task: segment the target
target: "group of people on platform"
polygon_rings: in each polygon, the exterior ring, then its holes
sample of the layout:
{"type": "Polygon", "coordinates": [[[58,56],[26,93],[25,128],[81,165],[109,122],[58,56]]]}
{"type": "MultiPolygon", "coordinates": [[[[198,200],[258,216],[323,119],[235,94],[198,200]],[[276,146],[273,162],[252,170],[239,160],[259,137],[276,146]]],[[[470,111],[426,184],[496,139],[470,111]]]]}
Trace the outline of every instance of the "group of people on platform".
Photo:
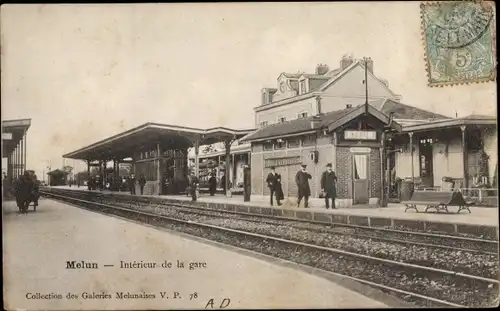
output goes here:
{"type": "Polygon", "coordinates": [[[16,199],[16,203],[20,211],[26,211],[30,203],[33,202],[34,204],[35,210],[38,205],[39,193],[39,182],[37,178],[36,174],[25,171],[23,175],[20,176],[13,181],[13,189],[14,195],[16,199]]]}
{"type": "MultiPolygon", "coordinates": [[[[326,170],[322,173],[321,182],[321,193],[325,200],[325,205],[326,209],[330,209],[330,199],[332,202],[331,207],[335,210],[336,186],[337,178],[332,169],[332,164],[329,162],[326,166],[326,170]]],[[[302,164],[301,169],[296,173],[295,180],[298,192],[297,204],[300,208],[300,204],[303,198],[304,200],[304,207],[309,208],[309,197],[311,193],[309,184],[309,180],[312,179],[312,175],[307,172],[307,165],[302,164]]],[[[270,190],[270,205],[273,206],[273,197],[276,197],[277,205],[279,206],[283,204],[281,202],[284,198],[281,182],[281,175],[275,171],[275,167],[271,167],[271,171],[266,178],[266,182],[270,190]]]]}

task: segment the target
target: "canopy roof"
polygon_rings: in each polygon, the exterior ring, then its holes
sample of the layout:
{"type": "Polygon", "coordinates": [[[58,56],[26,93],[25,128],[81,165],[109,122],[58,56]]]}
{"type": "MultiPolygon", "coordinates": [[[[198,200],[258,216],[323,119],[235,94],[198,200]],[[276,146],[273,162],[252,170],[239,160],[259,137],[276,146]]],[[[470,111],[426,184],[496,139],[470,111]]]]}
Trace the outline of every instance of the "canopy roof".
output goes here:
{"type": "Polygon", "coordinates": [[[446,128],[450,128],[470,125],[474,126],[495,127],[497,126],[497,118],[493,116],[477,115],[470,115],[465,117],[453,119],[432,121],[420,124],[411,125],[403,127],[402,132],[413,132],[435,130],[441,130],[446,128]]]}
{"type": "Polygon", "coordinates": [[[207,129],[192,128],[188,127],[155,123],[147,123],[113,136],[67,154],[63,155],[64,158],[80,159],[85,160],[109,160],[114,158],[121,159],[132,156],[133,152],[145,148],[154,148],[158,142],[163,148],[174,149],[179,149],[193,147],[196,141],[201,145],[215,143],[233,139],[238,139],[250,133],[253,130],[236,130],[223,127],[218,127],[207,129]]]}
{"type": "Polygon", "coordinates": [[[25,133],[31,125],[31,119],[19,119],[15,120],[6,120],[2,121],[2,157],[9,157],[12,153],[21,140],[25,133]]]}

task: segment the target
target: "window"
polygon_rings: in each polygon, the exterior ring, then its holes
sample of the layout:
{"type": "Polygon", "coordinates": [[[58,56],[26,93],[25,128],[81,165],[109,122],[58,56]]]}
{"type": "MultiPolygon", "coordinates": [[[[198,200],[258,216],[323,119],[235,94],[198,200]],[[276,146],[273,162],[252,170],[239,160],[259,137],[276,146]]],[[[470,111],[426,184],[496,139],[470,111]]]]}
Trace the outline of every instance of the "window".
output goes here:
{"type": "Polygon", "coordinates": [[[354,154],[354,178],[357,180],[362,180],[367,179],[367,155],[354,154]]]}
{"type": "Polygon", "coordinates": [[[268,126],[268,121],[264,121],[260,122],[260,127],[262,128],[268,126]]]}
{"type": "Polygon", "coordinates": [[[300,139],[292,139],[288,140],[288,148],[296,148],[300,147],[300,139]]]}
{"type": "Polygon", "coordinates": [[[305,94],[306,92],[306,80],[302,80],[301,82],[300,80],[300,88],[299,93],[301,94],[305,94]]]}
{"type": "Polygon", "coordinates": [[[308,117],[308,113],[306,112],[301,112],[297,114],[297,119],[301,119],[306,118],[308,117]]]}
{"type": "Polygon", "coordinates": [[[264,151],[268,151],[273,150],[273,143],[271,142],[265,142],[263,146],[264,151]]]}
{"type": "Polygon", "coordinates": [[[284,149],[286,147],[286,143],[285,141],[281,139],[277,139],[277,141],[275,145],[275,149],[284,149]]]}
{"type": "Polygon", "coordinates": [[[286,117],[278,117],[278,123],[284,123],[286,121],[286,117]]]}
{"type": "Polygon", "coordinates": [[[305,146],[314,146],[316,143],[316,134],[311,134],[313,135],[309,135],[305,136],[302,142],[302,145],[305,146]]]}

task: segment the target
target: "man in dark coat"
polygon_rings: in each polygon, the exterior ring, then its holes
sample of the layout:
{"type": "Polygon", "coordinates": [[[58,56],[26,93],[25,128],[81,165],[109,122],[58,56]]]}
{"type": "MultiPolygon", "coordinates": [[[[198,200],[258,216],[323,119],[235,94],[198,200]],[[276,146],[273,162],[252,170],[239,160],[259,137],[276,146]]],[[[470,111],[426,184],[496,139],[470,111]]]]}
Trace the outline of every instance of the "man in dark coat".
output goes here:
{"type": "Polygon", "coordinates": [[[129,183],[130,193],[133,195],[137,194],[136,193],[136,180],[134,174],[131,174],[130,178],[129,179],[129,183]]]}
{"type": "Polygon", "coordinates": [[[140,192],[141,195],[143,195],[144,185],[145,187],[146,181],[144,174],[141,173],[139,180],[140,192]]]}
{"type": "Polygon", "coordinates": [[[226,176],[224,172],[223,175],[222,175],[220,183],[221,183],[221,187],[223,190],[223,194],[226,195],[226,190],[227,192],[226,185],[226,176]]]}
{"type": "Polygon", "coordinates": [[[215,175],[215,173],[212,173],[210,178],[209,179],[209,188],[210,196],[214,196],[215,192],[216,192],[217,182],[215,175]]]}
{"type": "Polygon", "coordinates": [[[266,184],[267,182],[269,189],[270,187],[270,205],[273,206],[273,194],[277,195],[276,196],[276,199],[278,206],[282,205],[280,201],[283,199],[283,194],[281,184],[281,175],[275,172],[275,167],[271,167],[271,171],[268,175],[266,179],[266,184]]]}
{"type": "Polygon", "coordinates": [[[296,174],[295,180],[298,187],[298,198],[297,203],[298,207],[300,207],[300,203],[303,197],[304,199],[304,207],[308,209],[308,200],[310,195],[310,191],[309,180],[313,177],[308,173],[306,171],[306,165],[302,163],[301,167],[302,167],[300,171],[296,174]]]}
{"type": "Polygon", "coordinates": [[[321,181],[321,189],[325,196],[325,199],[326,209],[329,209],[329,200],[331,197],[332,203],[332,209],[335,209],[336,188],[336,184],[337,178],[335,174],[336,173],[332,171],[332,164],[328,163],[326,167],[328,169],[322,174],[321,181]]]}
{"type": "Polygon", "coordinates": [[[199,180],[197,176],[196,176],[194,172],[193,171],[190,180],[190,189],[191,193],[192,201],[197,201],[197,192],[199,185],[199,180]]]}

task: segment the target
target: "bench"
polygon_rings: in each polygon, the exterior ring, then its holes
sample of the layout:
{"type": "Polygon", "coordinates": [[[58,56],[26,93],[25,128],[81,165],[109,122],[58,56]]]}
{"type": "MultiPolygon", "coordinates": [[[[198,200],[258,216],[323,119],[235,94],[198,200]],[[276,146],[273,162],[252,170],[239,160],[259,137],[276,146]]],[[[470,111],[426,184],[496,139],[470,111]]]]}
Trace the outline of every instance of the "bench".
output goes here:
{"type": "Polygon", "coordinates": [[[409,209],[414,209],[418,213],[417,205],[426,205],[425,213],[430,209],[434,209],[436,213],[441,211],[445,211],[449,213],[448,206],[459,206],[458,213],[462,210],[468,210],[470,214],[471,212],[469,208],[473,203],[465,200],[461,192],[443,191],[414,191],[413,195],[409,201],[400,202],[406,206],[405,212],[409,209]]]}

